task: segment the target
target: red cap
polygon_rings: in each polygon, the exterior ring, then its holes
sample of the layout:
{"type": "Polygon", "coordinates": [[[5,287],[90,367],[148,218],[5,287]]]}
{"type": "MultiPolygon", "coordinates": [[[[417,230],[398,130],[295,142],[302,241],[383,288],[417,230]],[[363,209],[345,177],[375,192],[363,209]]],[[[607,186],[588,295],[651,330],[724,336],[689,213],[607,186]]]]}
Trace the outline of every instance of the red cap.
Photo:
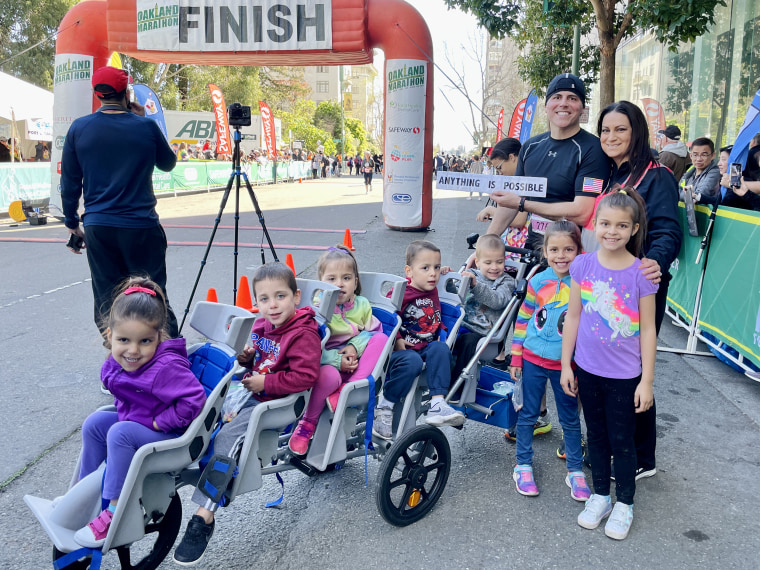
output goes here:
{"type": "Polygon", "coordinates": [[[96,95],[101,98],[105,95],[113,93],[124,92],[127,88],[129,76],[125,70],[108,66],[104,66],[96,70],[92,76],[92,85],[96,95]]]}

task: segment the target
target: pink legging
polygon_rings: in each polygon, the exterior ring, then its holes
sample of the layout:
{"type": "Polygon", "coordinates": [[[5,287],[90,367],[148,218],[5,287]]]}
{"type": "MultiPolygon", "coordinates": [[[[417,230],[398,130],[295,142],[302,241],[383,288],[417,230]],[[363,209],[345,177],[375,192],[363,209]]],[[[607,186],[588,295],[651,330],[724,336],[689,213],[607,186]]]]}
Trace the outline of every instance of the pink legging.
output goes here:
{"type": "Polygon", "coordinates": [[[369,341],[359,361],[357,369],[352,373],[339,371],[331,365],[325,365],[321,366],[318,380],[312,390],[310,399],[303,419],[316,424],[320,415],[326,404],[326,398],[337,390],[344,383],[367,378],[372,372],[379,358],[388,339],[384,333],[375,333],[369,341]]]}

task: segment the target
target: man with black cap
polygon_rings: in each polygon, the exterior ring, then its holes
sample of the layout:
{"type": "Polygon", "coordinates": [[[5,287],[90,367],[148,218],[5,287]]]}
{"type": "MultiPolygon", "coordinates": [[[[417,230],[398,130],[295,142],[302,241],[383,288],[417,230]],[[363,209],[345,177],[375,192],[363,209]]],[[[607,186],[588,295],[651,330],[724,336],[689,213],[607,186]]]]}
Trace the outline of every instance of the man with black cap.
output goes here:
{"type": "MultiPolygon", "coordinates": [[[[569,72],[555,76],[547,88],[545,108],[550,130],[527,140],[520,150],[515,176],[547,177],[547,194],[545,198],[525,198],[510,192],[497,191],[492,193],[492,198],[499,206],[493,215],[487,233],[501,235],[520,212],[529,212],[529,231],[525,248],[540,249],[543,243],[543,232],[551,221],[564,218],[582,226],[592,214],[595,200],[605,186],[610,173],[609,160],[603,152],[598,137],[580,128],[580,120],[586,101],[585,85],[581,79],[569,72]]],[[[545,398],[542,406],[543,410],[534,429],[534,434],[546,433],[552,429],[546,415],[545,398]]],[[[504,433],[507,439],[515,441],[515,428],[504,433]]]]}
{"type": "MultiPolygon", "coordinates": [[[[169,172],[176,165],[176,156],[155,122],[143,116],[144,108],[137,103],[130,103],[127,96],[129,78],[125,70],[102,66],[92,74],[93,89],[101,104],[99,111],[74,120],[66,136],[61,163],[61,193],[65,224],[69,232],[84,239],[92,280],[95,322],[103,334],[115,287],[130,275],[146,274],[166,292],[166,237],[155,210],[156,200],[152,185],[153,167],[169,172]],[[79,201],[83,195],[85,212],[81,220],[78,213],[79,201]]],[[[172,337],[178,336],[177,319],[169,307],[169,331],[172,337]]]]}
{"type": "Polygon", "coordinates": [[[670,169],[673,173],[677,181],[680,181],[683,175],[692,164],[689,154],[689,150],[681,139],[681,130],[675,125],[670,125],[663,129],[658,131],[662,146],[659,155],[659,162],[670,169]]]}
{"type": "Polygon", "coordinates": [[[584,225],[592,213],[596,196],[602,191],[610,172],[609,161],[603,152],[598,137],[580,128],[580,120],[586,101],[585,86],[581,79],[569,72],[556,76],[550,83],[546,93],[545,108],[550,130],[527,140],[520,150],[515,176],[547,177],[547,194],[545,198],[525,198],[510,192],[495,191],[491,196],[499,205],[487,232],[501,235],[517,214],[524,211],[530,213],[530,226],[526,247],[537,250],[542,245],[543,231],[550,221],[565,218],[580,225],[584,225]]]}

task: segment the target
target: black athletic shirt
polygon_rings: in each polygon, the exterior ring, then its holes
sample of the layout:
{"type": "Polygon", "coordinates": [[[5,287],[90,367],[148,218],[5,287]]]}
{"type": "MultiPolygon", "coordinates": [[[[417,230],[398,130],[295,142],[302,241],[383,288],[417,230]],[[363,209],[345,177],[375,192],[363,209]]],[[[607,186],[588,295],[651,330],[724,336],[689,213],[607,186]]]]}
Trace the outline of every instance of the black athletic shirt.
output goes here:
{"type": "MultiPolygon", "coordinates": [[[[604,188],[610,173],[609,159],[603,152],[598,138],[583,129],[569,139],[555,140],[547,132],[528,139],[521,149],[515,174],[519,176],[547,177],[547,198],[531,198],[531,201],[546,202],[573,202],[576,196],[596,197],[604,188]]],[[[542,245],[543,236],[530,229],[526,246],[535,249],[542,245]]]]}

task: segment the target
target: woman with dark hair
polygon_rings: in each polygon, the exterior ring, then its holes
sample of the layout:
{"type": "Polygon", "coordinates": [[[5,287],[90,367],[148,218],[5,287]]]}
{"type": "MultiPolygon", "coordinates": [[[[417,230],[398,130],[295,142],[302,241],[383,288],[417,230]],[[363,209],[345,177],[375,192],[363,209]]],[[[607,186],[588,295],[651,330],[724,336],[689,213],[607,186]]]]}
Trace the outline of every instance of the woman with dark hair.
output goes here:
{"type": "MultiPolygon", "coordinates": [[[[514,138],[508,137],[498,142],[492,149],[488,160],[493,168],[493,173],[512,177],[515,173],[518,161],[518,157],[521,147],[520,141],[514,138]]],[[[496,203],[489,198],[485,207],[476,216],[476,221],[489,221],[496,209],[496,203]]],[[[522,227],[525,223],[527,216],[519,215],[519,220],[515,219],[511,225],[514,227],[522,227]]]]}
{"type": "Polygon", "coordinates": [[[517,164],[518,157],[521,147],[520,141],[514,138],[508,137],[499,141],[491,150],[490,159],[499,172],[504,175],[514,175],[517,164]],[[495,160],[499,161],[497,164],[495,160]]]}
{"type": "MultiPolygon", "coordinates": [[[[608,106],[600,114],[597,128],[603,152],[609,157],[612,169],[608,184],[602,195],[622,189],[639,192],[645,203],[648,223],[641,267],[644,276],[654,283],[660,283],[655,299],[655,323],[658,334],[664,317],[668,286],[671,278],[669,267],[680,251],[682,236],[679,220],[678,204],[679,198],[677,181],[668,169],[652,158],[649,142],[649,129],[643,112],[635,105],[627,101],[619,101],[608,106]]],[[[655,425],[656,411],[654,403],[648,411],[636,414],[637,420],[636,432],[637,464],[636,479],[653,476],[656,472],[655,461],[656,432],[655,425]]],[[[599,248],[598,242],[587,239],[589,224],[584,229],[584,252],[594,251],[599,248]]]]}

